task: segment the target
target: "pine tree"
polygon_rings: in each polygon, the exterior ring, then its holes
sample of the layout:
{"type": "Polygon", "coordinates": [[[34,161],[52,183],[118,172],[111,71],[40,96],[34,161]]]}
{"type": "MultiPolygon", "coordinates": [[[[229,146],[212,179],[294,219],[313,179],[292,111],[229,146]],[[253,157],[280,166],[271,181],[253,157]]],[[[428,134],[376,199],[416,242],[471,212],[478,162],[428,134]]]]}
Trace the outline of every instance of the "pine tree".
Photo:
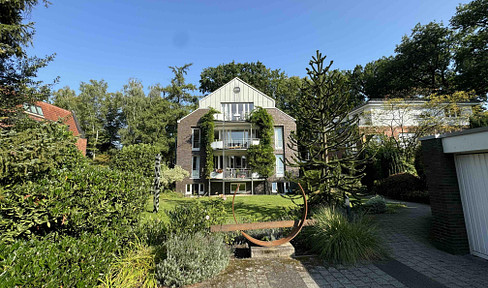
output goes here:
{"type": "Polygon", "coordinates": [[[349,112],[353,109],[352,98],[349,92],[345,76],[339,71],[330,69],[332,61],[328,65],[324,65],[325,57],[318,50],[316,55],[310,62],[310,68],[306,68],[309,77],[304,84],[295,106],[297,118],[298,133],[291,134],[291,147],[296,153],[288,164],[300,168],[301,175],[298,181],[304,184],[311,193],[309,200],[312,203],[325,203],[336,206],[347,193],[354,193],[359,185],[362,174],[362,160],[360,160],[360,149],[361,136],[357,127],[358,120],[357,116],[350,116],[349,112]]]}

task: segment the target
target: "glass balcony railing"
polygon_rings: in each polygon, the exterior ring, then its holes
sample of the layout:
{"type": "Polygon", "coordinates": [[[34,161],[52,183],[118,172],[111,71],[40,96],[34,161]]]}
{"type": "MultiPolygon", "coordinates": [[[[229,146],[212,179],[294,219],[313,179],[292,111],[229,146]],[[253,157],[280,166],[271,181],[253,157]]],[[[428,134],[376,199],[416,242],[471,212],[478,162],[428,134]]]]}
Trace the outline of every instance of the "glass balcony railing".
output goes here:
{"type": "Polygon", "coordinates": [[[239,113],[229,114],[218,113],[214,114],[214,120],[219,121],[247,121],[248,117],[249,117],[249,113],[239,113]]]}
{"type": "Polygon", "coordinates": [[[211,147],[214,149],[247,149],[252,145],[258,145],[259,143],[259,139],[257,138],[247,138],[243,139],[238,139],[218,140],[211,143],[211,147]]]}
{"type": "Polygon", "coordinates": [[[245,179],[256,178],[254,179],[260,178],[259,174],[251,171],[251,169],[247,168],[227,168],[225,169],[217,169],[213,172],[210,174],[211,179],[245,179]]]}

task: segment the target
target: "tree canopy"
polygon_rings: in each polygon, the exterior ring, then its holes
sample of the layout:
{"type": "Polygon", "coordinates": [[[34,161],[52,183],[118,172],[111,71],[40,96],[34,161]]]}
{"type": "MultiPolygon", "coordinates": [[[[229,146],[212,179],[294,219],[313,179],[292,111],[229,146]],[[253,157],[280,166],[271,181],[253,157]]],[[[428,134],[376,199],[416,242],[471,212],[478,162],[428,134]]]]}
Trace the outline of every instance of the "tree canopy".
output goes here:
{"type": "MultiPolygon", "coordinates": [[[[46,56],[45,58],[33,57],[29,57],[26,52],[26,48],[32,45],[33,38],[35,30],[33,22],[23,22],[29,15],[33,7],[37,5],[40,1],[34,0],[17,0],[13,1],[1,1],[0,4],[0,100],[0,123],[11,124],[15,119],[19,112],[23,110],[23,103],[32,103],[39,100],[44,100],[48,98],[50,87],[35,79],[38,70],[46,65],[53,60],[54,55],[46,56]]],[[[48,1],[42,1],[47,7],[48,1]]]]}

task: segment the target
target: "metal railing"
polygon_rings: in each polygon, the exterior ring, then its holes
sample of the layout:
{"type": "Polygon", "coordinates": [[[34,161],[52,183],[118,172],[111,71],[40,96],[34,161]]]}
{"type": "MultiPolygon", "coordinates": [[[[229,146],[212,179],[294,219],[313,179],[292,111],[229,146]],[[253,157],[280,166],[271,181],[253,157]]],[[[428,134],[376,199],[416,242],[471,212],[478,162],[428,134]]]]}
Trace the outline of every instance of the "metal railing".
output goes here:
{"type": "Polygon", "coordinates": [[[247,168],[226,168],[224,171],[224,177],[227,178],[251,178],[251,174],[252,174],[251,170],[247,168]]]}

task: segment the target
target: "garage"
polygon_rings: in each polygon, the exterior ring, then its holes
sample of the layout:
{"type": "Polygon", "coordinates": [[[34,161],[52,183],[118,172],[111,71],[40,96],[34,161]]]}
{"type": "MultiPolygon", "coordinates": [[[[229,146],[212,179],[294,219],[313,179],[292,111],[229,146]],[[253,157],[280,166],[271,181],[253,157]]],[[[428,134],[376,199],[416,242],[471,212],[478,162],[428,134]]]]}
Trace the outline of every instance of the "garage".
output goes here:
{"type": "Polygon", "coordinates": [[[488,259],[488,153],[479,154],[455,155],[455,162],[462,203],[471,254],[488,259]]]}
{"type": "Polygon", "coordinates": [[[438,247],[454,254],[464,254],[469,253],[476,256],[488,259],[488,127],[483,127],[448,134],[425,137],[421,139],[427,184],[430,193],[431,209],[433,218],[432,223],[432,236],[438,247]]]}

